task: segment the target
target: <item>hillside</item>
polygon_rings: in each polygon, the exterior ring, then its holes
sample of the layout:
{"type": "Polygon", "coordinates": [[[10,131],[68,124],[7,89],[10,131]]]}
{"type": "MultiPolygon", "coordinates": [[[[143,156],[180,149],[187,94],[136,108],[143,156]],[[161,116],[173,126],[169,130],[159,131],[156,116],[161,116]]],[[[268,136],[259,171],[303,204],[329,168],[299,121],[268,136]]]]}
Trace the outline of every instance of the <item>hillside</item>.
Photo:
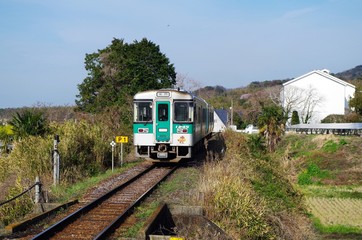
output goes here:
{"type": "Polygon", "coordinates": [[[338,73],[334,74],[334,76],[343,80],[351,80],[362,79],[362,64],[351,69],[338,73]]]}

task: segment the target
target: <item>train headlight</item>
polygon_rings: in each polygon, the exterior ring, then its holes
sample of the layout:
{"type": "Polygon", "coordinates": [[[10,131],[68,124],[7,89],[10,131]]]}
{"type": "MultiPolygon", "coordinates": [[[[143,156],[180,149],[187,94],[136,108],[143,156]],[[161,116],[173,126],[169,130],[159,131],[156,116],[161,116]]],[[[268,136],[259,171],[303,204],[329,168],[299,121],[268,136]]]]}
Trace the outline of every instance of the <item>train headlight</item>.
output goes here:
{"type": "Polygon", "coordinates": [[[149,129],[147,128],[139,128],[138,131],[138,133],[149,133],[149,129]]]}
{"type": "Polygon", "coordinates": [[[187,133],[188,132],[188,128],[183,128],[179,127],[177,130],[177,133],[187,133]]]}

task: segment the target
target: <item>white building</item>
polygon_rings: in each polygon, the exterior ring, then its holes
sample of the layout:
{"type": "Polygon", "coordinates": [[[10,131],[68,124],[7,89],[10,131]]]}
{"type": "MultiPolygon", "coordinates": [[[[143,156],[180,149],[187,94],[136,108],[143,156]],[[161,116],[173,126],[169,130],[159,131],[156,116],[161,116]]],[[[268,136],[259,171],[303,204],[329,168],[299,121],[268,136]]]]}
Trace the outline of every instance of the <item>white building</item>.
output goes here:
{"type": "Polygon", "coordinates": [[[354,96],[355,86],[333,76],[329,74],[329,70],[315,70],[287,82],[283,84],[283,87],[281,93],[281,98],[284,109],[288,111],[291,117],[292,111],[297,111],[300,118],[301,123],[320,123],[327,115],[336,114],[344,115],[349,108],[348,101],[354,96]]]}
{"type": "Polygon", "coordinates": [[[228,113],[226,110],[222,109],[218,109],[214,111],[214,127],[213,132],[223,132],[227,129],[228,121],[228,113]]]}

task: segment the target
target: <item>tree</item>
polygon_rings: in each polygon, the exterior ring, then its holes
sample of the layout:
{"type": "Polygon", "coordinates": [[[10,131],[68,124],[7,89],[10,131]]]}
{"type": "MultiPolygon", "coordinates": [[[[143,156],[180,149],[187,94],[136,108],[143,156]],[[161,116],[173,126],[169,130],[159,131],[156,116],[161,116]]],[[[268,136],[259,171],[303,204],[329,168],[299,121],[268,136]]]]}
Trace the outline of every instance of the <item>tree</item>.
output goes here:
{"type": "Polygon", "coordinates": [[[349,100],[349,104],[350,108],[352,108],[354,112],[355,112],[360,115],[362,115],[362,84],[360,84],[356,86],[356,90],[354,96],[354,97],[349,100]]]}
{"type": "Polygon", "coordinates": [[[140,91],[151,89],[169,88],[176,83],[176,75],[174,65],[169,63],[169,59],[161,52],[159,46],[144,38],[140,42],[136,41],[130,44],[124,43],[123,39],[113,39],[112,43],[104,49],[92,54],[86,54],[85,61],[85,68],[88,72],[88,75],[81,84],[78,85],[79,93],[76,102],[78,109],[88,112],[98,112],[107,107],[122,105],[126,99],[140,91]]]}
{"type": "Polygon", "coordinates": [[[274,152],[276,144],[280,141],[281,136],[285,131],[285,124],[287,119],[283,110],[283,108],[277,105],[273,104],[266,106],[262,105],[262,111],[259,117],[258,121],[258,125],[260,133],[265,137],[266,142],[269,152],[274,152]]]}
{"type": "Polygon", "coordinates": [[[195,92],[196,90],[201,88],[201,83],[187,76],[187,74],[183,74],[177,73],[176,80],[176,82],[175,87],[191,92],[195,92]]]}
{"type": "Polygon", "coordinates": [[[13,132],[15,138],[22,138],[30,135],[35,136],[42,136],[46,134],[49,130],[48,126],[47,121],[42,112],[40,111],[28,109],[21,113],[17,112],[15,115],[9,123],[12,127],[13,132]]]}
{"type": "Polygon", "coordinates": [[[288,118],[292,112],[292,109],[297,109],[303,124],[304,123],[309,123],[312,118],[313,118],[314,110],[316,106],[323,102],[323,98],[319,95],[316,89],[311,86],[307,88],[301,88],[292,86],[288,86],[283,89],[282,100],[284,111],[288,118]]]}
{"type": "Polygon", "coordinates": [[[300,120],[299,118],[298,111],[293,110],[295,111],[292,112],[291,125],[293,125],[300,124],[300,120]]]}

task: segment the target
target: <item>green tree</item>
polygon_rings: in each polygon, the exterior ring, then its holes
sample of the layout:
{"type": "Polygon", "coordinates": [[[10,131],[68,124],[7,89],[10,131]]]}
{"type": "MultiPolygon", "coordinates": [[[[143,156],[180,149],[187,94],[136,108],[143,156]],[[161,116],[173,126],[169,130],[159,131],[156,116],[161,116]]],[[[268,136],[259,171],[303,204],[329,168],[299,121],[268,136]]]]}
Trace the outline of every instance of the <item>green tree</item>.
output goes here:
{"type": "Polygon", "coordinates": [[[282,107],[274,104],[266,106],[262,105],[262,111],[259,117],[258,121],[258,125],[260,133],[265,137],[266,142],[269,152],[274,152],[276,145],[280,140],[281,135],[284,134],[285,128],[285,124],[287,119],[284,112],[282,107]]]}
{"type": "Polygon", "coordinates": [[[169,61],[165,54],[160,52],[160,47],[145,38],[140,41],[135,41],[130,44],[125,43],[122,39],[113,39],[111,45],[95,53],[85,55],[85,68],[88,72],[88,75],[81,84],[78,85],[79,93],[77,97],[76,103],[79,109],[88,112],[98,112],[107,107],[123,105],[126,99],[140,91],[172,87],[176,82],[176,74],[174,66],[169,61]]]}
{"type": "Polygon", "coordinates": [[[357,85],[355,93],[353,98],[351,100],[350,98],[349,105],[352,109],[353,107],[354,112],[358,113],[358,114],[362,115],[362,84],[358,84],[360,85],[357,85]]]}
{"type": "Polygon", "coordinates": [[[28,109],[21,113],[17,112],[10,122],[9,123],[12,127],[13,132],[15,138],[22,138],[30,135],[35,136],[42,136],[46,134],[49,130],[47,121],[42,112],[37,110],[30,110],[28,109]]]}
{"type": "Polygon", "coordinates": [[[291,121],[291,125],[293,125],[300,124],[300,120],[299,118],[298,111],[295,111],[295,109],[292,113],[291,121]]]}

